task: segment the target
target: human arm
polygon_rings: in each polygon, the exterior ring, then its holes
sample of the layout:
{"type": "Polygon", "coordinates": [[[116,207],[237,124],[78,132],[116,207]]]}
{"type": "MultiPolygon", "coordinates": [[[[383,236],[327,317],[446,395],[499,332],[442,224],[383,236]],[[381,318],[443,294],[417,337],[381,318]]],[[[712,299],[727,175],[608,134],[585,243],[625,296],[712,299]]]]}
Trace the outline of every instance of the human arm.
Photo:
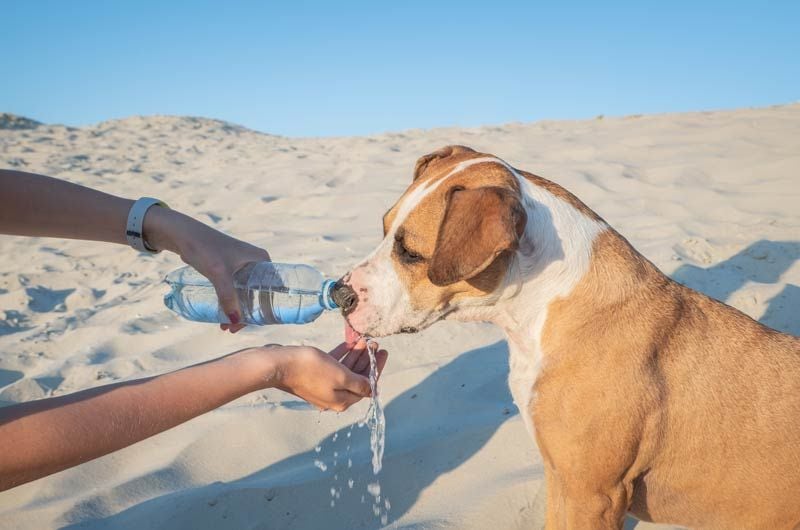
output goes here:
{"type": "MultiPolygon", "coordinates": [[[[371,393],[365,370],[357,374],[350,369],[362,363],[366,354],[363,342],[353,347],[343,343],[328,354],[312,347],[267,346],[242,350],[218,359],[154,377],[112,384],[70,394],[0,408],[0,491],[8,489],[110,453],[173,427],[253,391],[274,387],[290,392],[322,409],[343,410],[371,393]]],[[[378,366],[382,369],[388,354],[382,350],[378,356],[378,366]]]]}
{"type": "MultiPolygon", "coordinates": [[[[69,182],[37,174],[0,169],[0,234],[77,239],[127,244],[126,235],[127,215],[134,201],[122,198],[69,182]]],[[[222,307],[233,324],[232,331],[239,330],[239,307],[232,279],[235,272],[249,262],[269,259],[268,253],[264,250],[229,236],[177,211],[155,206],[148,210],[143,227],[144,238],[152,249],[173,251],[213,283],[222,307]]]]}

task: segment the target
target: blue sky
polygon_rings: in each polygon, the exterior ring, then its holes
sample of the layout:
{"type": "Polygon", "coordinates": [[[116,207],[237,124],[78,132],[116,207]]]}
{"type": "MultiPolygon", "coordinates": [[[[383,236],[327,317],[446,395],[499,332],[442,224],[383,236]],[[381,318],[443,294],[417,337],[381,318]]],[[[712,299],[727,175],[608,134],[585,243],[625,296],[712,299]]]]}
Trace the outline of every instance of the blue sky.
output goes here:
{"type": "Polygon", "coordinates": [[[800,100],[800,1],[720,2],[687,1],[593,2],[457,2],[149,1],[77,1],[0,0],[0,109],[44,121],[78,125],[137,114],[195,115],[224,119],[269,133],[297,136],[348,135],[417,128],[616,115],[757,106],[800,100]]]}

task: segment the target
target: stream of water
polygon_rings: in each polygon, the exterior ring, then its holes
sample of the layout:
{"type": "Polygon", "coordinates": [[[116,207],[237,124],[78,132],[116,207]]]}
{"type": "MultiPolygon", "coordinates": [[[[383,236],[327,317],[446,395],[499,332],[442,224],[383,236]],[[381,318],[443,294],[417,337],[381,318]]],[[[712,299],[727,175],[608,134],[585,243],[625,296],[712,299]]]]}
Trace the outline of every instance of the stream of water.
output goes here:
{"type": "Polygon", "coordinates": [[[385,418],[379,395],[377,383],[378,375],[376,356],[377,344],[373,339],[367,337],[367,347],[370,360],[370,367],[369,380],[371,388],[371,398],[370,405],[364,418],[359,424],[359,426],[367,426],[370,431],[370,446],[372,453],[372,462],[373,472],[376,476],[381,471],[385,444],[385,418]]]}

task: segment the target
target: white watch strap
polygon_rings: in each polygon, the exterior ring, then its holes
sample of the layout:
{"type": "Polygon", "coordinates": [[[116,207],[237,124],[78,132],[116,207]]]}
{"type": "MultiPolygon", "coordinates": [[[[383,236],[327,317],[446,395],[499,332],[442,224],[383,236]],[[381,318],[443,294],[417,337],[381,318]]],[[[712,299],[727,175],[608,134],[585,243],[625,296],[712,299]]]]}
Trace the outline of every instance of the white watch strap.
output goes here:
{"type": "Polygon", "coordinates": [[[156,253],[160,251],[148,247],[144,239],[143,230],[143,224],[145,216],[150,207],[156,205],[168,208],[167,204],[157,199],[148,197],[143,197],[134,202],[129,212],[127,221],[126,234],[127,240],[130,246],[141,252],[156,253]]]}

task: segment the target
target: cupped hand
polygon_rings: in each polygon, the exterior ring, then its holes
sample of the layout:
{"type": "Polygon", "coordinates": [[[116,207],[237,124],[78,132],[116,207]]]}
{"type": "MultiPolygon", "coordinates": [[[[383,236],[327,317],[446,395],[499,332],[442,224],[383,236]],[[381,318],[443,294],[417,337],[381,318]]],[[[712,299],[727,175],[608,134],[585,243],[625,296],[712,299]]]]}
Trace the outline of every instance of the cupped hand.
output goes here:
{"type": "MultiPolygon", "coordinates": [[[[369,359],[365,341],[361,341],[354,346],[349,346],[344,342],[328,353],[310,346],[286,346],[268,345],[258,349],[270,359],[272,367],[271,375],[267,381],[267,386],[278,388],[299,397],[322,410],[344,411],[352,405],[371,394],[368,377],[369,373],[369,359]]],[[[378,373],[382,371],[389,354],[384,350],[378,350],[376,354],[378,373]]]]}
{"type": "MultiPolygon", "coordinates": [[[[370,370],[370,360],[365,339],[358,339],[352,342],[348,340],[338,346],[331,351],[330,355],[341,362],[345,366],[355,373],[369,378],[370,370]]],[[[377,373],[379,377],[388,359],[388,354],[386,350],[381,350],[376,342],[376,353],[375,353],[377,373]]]]}
{"type": "Polygon", "coordinates": [[[233,274],[248,263],[269,260],[270,256],[265,250],[222,233],[192,218],[175,211],[162,208],[152,208],[145,218],[144,232],[149,244],[155,248],[170,250],[180,255],[181,259],[211,281],[216,291],[221,307],[231,323],[221,325],[222,329],[235,333],[245,326],[241,321],[240,305],[233,282],[233,274]]]}

